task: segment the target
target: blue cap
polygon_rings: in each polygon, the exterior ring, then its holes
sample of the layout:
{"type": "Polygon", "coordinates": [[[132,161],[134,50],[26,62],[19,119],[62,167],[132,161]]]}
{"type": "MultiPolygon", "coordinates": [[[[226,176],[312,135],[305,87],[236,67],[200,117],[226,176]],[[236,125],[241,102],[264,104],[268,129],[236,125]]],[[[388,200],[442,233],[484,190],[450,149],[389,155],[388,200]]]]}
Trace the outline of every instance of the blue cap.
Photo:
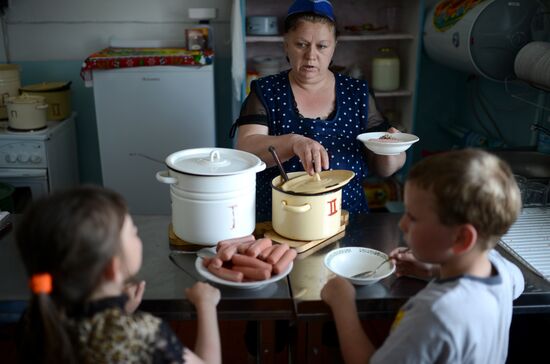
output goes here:
{"type": "Polygon", "coordinates": [[[329,18],[330,20],[334,22],[335,18],[332,5],[329,0],[295,0],[289,9],[287,15],[287,17],[294,14],[305,13],[312,13],[329,18]]]}

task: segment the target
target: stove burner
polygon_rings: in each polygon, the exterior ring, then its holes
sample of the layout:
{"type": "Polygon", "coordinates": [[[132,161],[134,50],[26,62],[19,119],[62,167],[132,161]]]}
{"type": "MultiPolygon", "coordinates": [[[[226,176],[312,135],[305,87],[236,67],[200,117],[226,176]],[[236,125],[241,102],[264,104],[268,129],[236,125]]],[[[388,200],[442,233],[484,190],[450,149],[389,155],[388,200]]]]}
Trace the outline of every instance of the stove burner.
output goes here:
{"type": "Polygon", "coordinates": [[[49,126],[40,127],[42,128],[30,129],[19,129],[8,126],[6,129],[7,133],[20,134],[32,133],[41,132],[45,131],[48,127],[49,126]]]}

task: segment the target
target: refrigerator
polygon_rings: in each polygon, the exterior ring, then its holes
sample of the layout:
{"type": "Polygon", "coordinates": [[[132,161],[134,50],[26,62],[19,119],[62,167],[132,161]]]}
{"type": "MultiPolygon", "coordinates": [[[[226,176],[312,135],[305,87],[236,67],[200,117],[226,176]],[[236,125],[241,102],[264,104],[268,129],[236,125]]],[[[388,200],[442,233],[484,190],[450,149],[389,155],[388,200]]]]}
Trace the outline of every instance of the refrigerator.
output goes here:
{"type": "Polygon", "coordinates": [[[199,66],[161,66],[98,70],[93,70],[93,87],[103,185],[116,191],[124,196],[132,214],[171,214],[171,207],[169,185],[158,182],[155,177],[156,172],[167,169],[163,162],[168,155],[183,149],[216,146],[213,65],[199,66]]]}

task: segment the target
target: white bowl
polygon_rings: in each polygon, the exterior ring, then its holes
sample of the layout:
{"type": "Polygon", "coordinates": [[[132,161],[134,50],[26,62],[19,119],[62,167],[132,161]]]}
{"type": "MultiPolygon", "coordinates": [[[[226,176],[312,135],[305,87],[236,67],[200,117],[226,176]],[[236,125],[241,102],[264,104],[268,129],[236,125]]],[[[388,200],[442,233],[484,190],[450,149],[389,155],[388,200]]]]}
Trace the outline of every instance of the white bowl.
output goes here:
{"type": "Polygon", "coordinates": [[[419,141],[418,137],[412,134],[404,133],[371,132],[369,133],[364,133],[357,136],[357,139],[363,143],[367,148],[377,154],[384,155],[396,155],[408,149],[415,142],[419,141]],[[389,135],[396,140],[388,141],[379,138],[385,135],[389,135]]]}
{"type": "Polygon", "coordinates": [[[395,270],[395,265],[391,260],[380,266],[374,275],[366,278],[351,278],[351,276],[370,270],[376,269],[382,262],[388,258],[388,254],[372,249],[360,247],[346,247],[335,249],[326,255],[324,261],[325,266],[331,271],[339,276],[348,279],[353,285],[371,285],[391,275],[395,270]]]}

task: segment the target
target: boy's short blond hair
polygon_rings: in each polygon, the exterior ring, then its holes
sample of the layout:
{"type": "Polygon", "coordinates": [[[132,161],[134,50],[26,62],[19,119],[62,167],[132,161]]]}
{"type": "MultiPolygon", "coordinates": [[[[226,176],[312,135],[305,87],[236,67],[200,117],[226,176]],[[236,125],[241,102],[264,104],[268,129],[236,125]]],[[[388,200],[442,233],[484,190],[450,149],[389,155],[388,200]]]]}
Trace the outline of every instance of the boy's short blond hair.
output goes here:
{"type": "Polygon", "coordinates": [[[410,172],[407,182],[433,193],[436,200],[436,209],[441,223],[445,225],[471,224],[476,228],[478,235],[478,243],[485,249],[493,248],[501,237],[515,221],[521,209],[521,199],[520,192],[510,168],[505,162],[494,155],[478,149],[464,149],[435,155],[427,158],[414,165],[410,172]]]}

